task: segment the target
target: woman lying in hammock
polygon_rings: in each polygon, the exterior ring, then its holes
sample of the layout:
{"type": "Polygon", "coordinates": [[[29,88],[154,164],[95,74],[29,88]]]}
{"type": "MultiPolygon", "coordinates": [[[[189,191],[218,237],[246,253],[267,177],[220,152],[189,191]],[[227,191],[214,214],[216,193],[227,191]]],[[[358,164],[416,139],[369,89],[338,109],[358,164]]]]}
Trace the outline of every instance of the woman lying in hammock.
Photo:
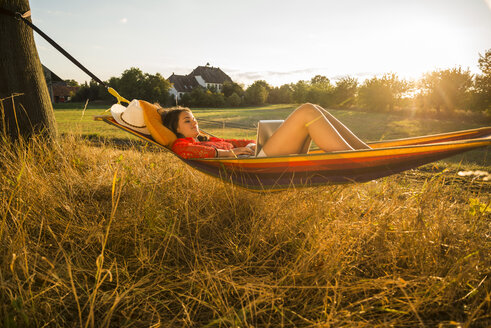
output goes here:
{"type": "MultiPolygon", "coordinates": [[[[369,149],[370,147],[353,134],[349,129],[323,108],[317,105],[306,103],[297,108],[283,123],[266,142],[257,157],[274,156],[296,154],[300,153],[306,139],[310,138],[323,150],[327,152],[336,151],[362,149],[369,149]]],[[[163,125],[175,133],[178,138],[172,145],[172,150],[178,155],[184,158],[233,157],[240,155],[254,155],[256,146],[253,140],[222,139],[213,137],[209,138],[200,135],[198,124],[191,111],[187,108],[179,108],[161,113],[163,125]]]]}

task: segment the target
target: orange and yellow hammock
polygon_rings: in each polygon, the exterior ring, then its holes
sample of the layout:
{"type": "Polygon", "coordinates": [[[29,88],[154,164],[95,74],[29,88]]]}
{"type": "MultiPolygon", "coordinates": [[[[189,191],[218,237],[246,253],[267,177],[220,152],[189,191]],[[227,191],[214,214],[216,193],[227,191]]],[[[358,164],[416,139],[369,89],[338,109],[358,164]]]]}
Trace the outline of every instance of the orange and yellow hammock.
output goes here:
{"type": "MultiPolygon", "coordinates": [[[[178,156],[183,162],[204,173],[250,190],[261,191],[283,190],[292,187],[306,187],[330,184],[339,184],[365,182],[397,173],[470,150],[491,145],[491,127],[482,128],[418,137],[368,143],[372,149],[363,150],[332,152],[314,151],[304,154],[272,157],[183,159],[178,156]]],[[[117,123],[112,116],[96,116],[95,119],[113,125],[165,150],[170,150],[155,141],[152,137],[137,132],[117,123]]]]}

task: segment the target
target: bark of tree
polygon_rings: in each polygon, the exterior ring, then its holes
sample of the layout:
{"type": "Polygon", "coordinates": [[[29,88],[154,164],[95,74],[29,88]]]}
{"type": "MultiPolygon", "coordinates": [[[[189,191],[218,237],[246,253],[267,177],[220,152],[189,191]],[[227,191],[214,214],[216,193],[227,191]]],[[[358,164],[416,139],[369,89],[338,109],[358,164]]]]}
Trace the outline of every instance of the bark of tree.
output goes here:
{"type": "MultiPolygon", "coordinates": [[[[42,134],[52,138],[56,136],[56,128],[53,110],[42,67],[35,44],[32,29],[20,20],[0,13],[0,134],[8,139],[16,140],[20,137],[29,138],[37,134],[42,134]]],[[[24,13],[30,9],[28,0],[0,0],[0,7],[11,11],[24,13]]]]}

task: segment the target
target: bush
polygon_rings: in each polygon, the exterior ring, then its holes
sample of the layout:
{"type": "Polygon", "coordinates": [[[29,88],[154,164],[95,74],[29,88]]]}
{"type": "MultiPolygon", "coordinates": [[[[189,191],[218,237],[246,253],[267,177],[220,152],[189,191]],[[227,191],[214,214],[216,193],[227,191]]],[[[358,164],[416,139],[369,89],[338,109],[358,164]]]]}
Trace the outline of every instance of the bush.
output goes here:
{"type": "Polygon", "coordinates": [[[235,93],[240,97],[242,97],[244,93],[243,87],[237,83],[233,82],[228,82],[228,81],[223,84],[222,92],[226,98],[230,97],[233,93],[235,93]]]}
{"type": "Polygon", "coordinates": [[[269,93],[268,99],[268,103],[273,104],[287,104],[292,102],[293,96],[292,98],[293,92],[291,85],[287,84],[285,84],[280,87],[276,87],[271,89],[269,93]]]}
{"type": "Polygon", "coordinates": [[[249,86],[245,92],[245,102],[250,105],[261,105],[265,104],[268,98],[269,90],[269,86],[263,81],[256,81],[250,86],[249,86]]]}
{"type": "Polygon", "coordinates": [[[232,107],[236,107],[240,106],[241,102],[242,102],[240,97],[237,93],[233,92],[227,99],[226,97],[226,105],[232,107]]]}
{"type": "Polygon", "coordinates": [[[209,107],[221,108],[224,107],[226,102],[223,93],[212,93],[212,106],[209,107]]]}

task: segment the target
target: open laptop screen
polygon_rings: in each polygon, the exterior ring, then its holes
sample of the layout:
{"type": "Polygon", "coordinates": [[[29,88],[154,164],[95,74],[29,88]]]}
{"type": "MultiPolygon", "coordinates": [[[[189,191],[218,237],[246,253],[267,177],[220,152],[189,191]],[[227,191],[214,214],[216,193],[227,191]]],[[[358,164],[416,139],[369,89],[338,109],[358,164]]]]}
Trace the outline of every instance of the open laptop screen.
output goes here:
{"type": "Polygon", "coordinates": [[[271,136],[281,125],[284,121],[285,120],[260,120],[258,123],[256,141],[256,149],[255,156],[257,156],[266,142],[271,136]]]}

